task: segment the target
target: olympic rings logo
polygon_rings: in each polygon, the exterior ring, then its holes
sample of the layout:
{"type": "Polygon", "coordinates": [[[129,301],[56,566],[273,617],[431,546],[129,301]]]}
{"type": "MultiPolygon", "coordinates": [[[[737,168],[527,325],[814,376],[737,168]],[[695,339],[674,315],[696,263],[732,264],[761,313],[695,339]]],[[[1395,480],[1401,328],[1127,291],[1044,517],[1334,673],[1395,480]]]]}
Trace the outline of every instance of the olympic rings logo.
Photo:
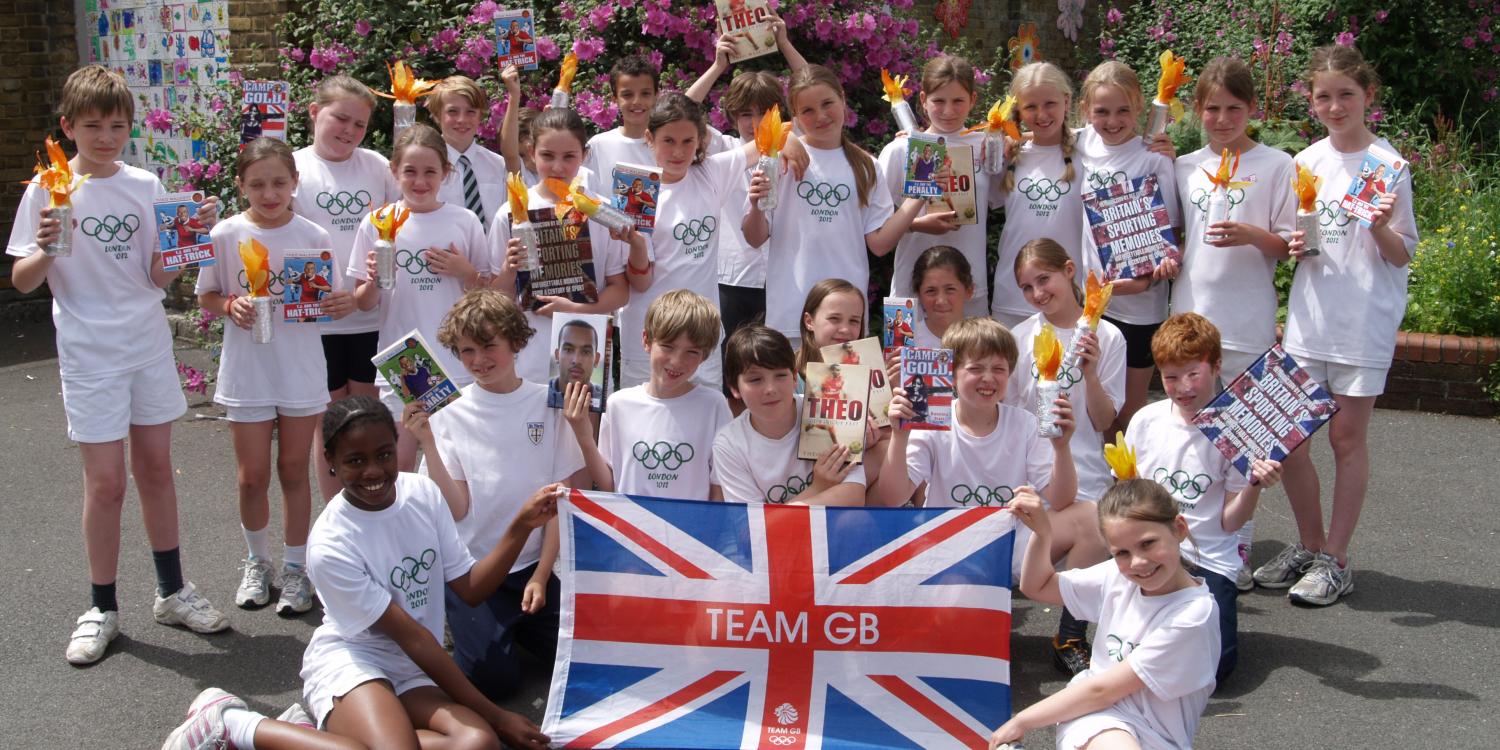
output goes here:
{"type": "Polygon", "coordinates": [[[772,504],[784,504],[804,491],[810,486],[812,479],[812,472],[808,472],[806,478],[795,476],[788,477],[785,484],[775,485],[768,490],[765,495],[765,502],[772,504]]]}
{"type": "Polygon", "coordinates": [[[405,592],[410,592],[412,585],[425,586],[429,581],[428,572],[432,567],[436,559],[436,552],[430,548],[423,551],[418,559],[408,556],[403,557],[402,562],[392,569],[389,578],[392,585],[405,592]]]}
{"type": "Polygon", "coordinates": [[[371,203],[371,194],[363,189],[352,194],[346,191],[330,192],[320,192],[315,198],[316,205],[331,216],[363,214],[371,203]]]}
{"type": "Polygon", "coordinates": [[[1319,218],[1319,225],[1324,227],[1333,226],[1341,228],[1347,226],[1355,220],[1354,216],[1342,211],[1338,202],[1326,202],[1319,199],[1316,203],[1316,213],[1319,218]]]}
{"type": "Polygon", "coordinates": [[[844,184],[815,183],[804,180],[797,185],[797,195],[813,207],[827,206],[831,208],[836,208],[851,197],[851,191],[848,185],[844,184]]]}
{"type": "Polygon", "coordinates": [[[1115,635],[1111,634],[1106,637],[1107,649],[1107,653],[1118,662],[1122,662],[1139,644],[1130,642],[1122,639],[1115,635]]]}
{"type": "Polygon", "coordinates": [[[774,745],[785,746],[789,746],[795,744],[801,740],[801,737],[796,735],[773,735],[765,739],[770,743],[774,745]]]}
{"type": "Polygon", "coordinates": [[[632,448],[632,457],[648,470],[662,468],[668,471],[676,471],[694,458],[695,453],[692,445],[685,442],[674,445],[664,441],[649,444],[643,441],[637,441],[632,448]]]}
{"type": "Polygon", "coordinates": [[[712,216],[706,216],[701,219],[694,219],[674,225],[673,234],[674,239],[685,244],[696,244],[709,241],[713,236],[717,228],[717,219],[712,216]]]}
{"type": "MultiPolygon", "coordinates": [[[[1191,202],[1198,210],[1206,215],[1207,211],[1207,204],[1210,193],[1201,188],[1195,188],[1190,197],[1191,202]]],[[[1228,191],[1228,197],[1231,208],[1244,202],[1245,198],[1245,191],[1241,188],[1233,188],[1228,191]]]]}
{"type": "Polygon", "coordinates": [[[1158,467],[1153,474],[1153,479],[1159,483],[1169,488],[1175,493],[1187,501],[1195,501],[1207,492],[1212,483],[1212,478],[1205,474],[1191,474],[1182,470],[1169,471],[1164,467],[1158,467]]]}
{"type": "MultiPolygon", "coordinates": [[[[1078,383],[1083,381],[1080,365],[1071,365],[1066,368],[1060,368],[1057,377],[1057,381],[1063,390],[1068,390],[1078,383]]],[[[1039,378],[1039,371],[1034,360],[1031,366],[1031,375],[1033,382],[1039,378]]]]}
{"type": "Polygon", "coordinates": [[[416,251],[401,249],[396,252],[395,259],[396,264],[413,276],[430,273],[430,265],[420,249],[416,251]]]}
{"type": "Polygon", "coordinates": [[[1118,170],[1111,172],[1093,172],[1088,175],[1088,181],[1091,188],[1095,190],[1107,188],[1115,185],[1122,184],[1128,179],[1128,175],[1123,171],[1118,170]]]}
{"type": "Polygon", "coordinates": [[[1055,181],[1044,178],[1039,179],[1025,178],[1020,181],[1018,188],[1027,198],[1034,201],[1044,199],[1053,203],[1071,191],[1071,183],[1067,181],[1055,181]]]}
{"type": "Polygon", "coordinates": [[[86,235],[104,243],[117,242],[128,242],[140,226],[140,218],[135,214],[128,214],[122,217],[111,215],[106,215],[101,218],[87,217],[80,224],[79,228],[86,235]]]}
{"type": "Polygon", "coordinates": [[[1010,487],[1002,485],[991,487],[980,484],[971,487],[965,484],[959,484],[950,489],[950,500],[961,506],[967,507],[972,504],[979,507],[986,507],[993,506],[1002,508],[1007,507],[1014,496],[1014,490],[1010,487]]]}
{"type": "MultiPolygon", "coordinates": [[[[267,291],[273,297],[280,297],[285,287],[285,281],[283,274],[267,270],[267,291]]],[[[243,269],[238,272],[238,280],[240,287],[248,293],[250,287],[246,273],[243,269]]]]}

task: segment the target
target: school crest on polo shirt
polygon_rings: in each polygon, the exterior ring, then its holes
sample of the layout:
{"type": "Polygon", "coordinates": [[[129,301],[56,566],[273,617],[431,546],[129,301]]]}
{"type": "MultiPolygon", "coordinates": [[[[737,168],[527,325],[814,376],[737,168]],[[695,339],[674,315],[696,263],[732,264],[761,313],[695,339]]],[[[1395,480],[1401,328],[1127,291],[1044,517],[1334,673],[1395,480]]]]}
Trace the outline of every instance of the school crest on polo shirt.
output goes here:
{"type": "Polygon", "coordinates": [[[527,421],[527,437],[533,445],[539,445],[544,435],[545,429],[544,422],[540,421],[527,421]]]}

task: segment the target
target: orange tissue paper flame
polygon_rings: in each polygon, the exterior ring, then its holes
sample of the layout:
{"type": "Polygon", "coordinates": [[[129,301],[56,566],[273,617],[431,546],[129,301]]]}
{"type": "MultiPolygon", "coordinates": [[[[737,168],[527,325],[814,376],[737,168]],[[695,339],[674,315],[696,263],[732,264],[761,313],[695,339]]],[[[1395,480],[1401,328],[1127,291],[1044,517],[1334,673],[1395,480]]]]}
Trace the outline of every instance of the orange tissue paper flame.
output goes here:
{"type": "Polygon", "coordinates": [[[1158,83],[1156,101],[1165,104],[1170,104],[1177,100],[1177,92],[1181,86],[1191,81],[1190,77],[1185,74],[1185,59],[1177,56],[1170,50],[1166,50],[1160,56],[1161,73],[1158,83]]]}
{"type": "Polygon", "coordinates": [[[1241,155],[1238,151],[1232,156],[1227,148],[1221,152],[1221,160],[1215,173],[1209,173],[1205,168],[1199,167],[1209,178],[1215,189],[1229,190],[1247,187],[1252,183],[1244,181],[1233,181],[1233,176],[1237,171],[1241,155]]]}
{"type": "Polygon", "coordinates": [[[398,231],[409,217],[410,211],[392,204],[386,204],[372,214],[371,223],[377,230],[380,239],[390,242],[394,242],[398,231]]]}
{"type": "Polygon", "coordinates": [[[45,140],[45,147],[48,155],[46,161],[38,153],[38,163],[35,169],[38,185],[49,193],[49,207],[54,208],[71,204],[71,196],[90,176],[85,175],[75,178],[62,147],[49,136],[45,140]]]}
{"type": "Polygon", "coordinates": [[[1090,330],[1097,330],[1099,322],[1112,297],[1113,285],[1102,283],[1100,277],[1091,269],[1086,281],[1086,289],[1083,316],[1090,330]]]}
{"type": "Polygon", "coordinates": [[[1117,432],[1115,442],[1103,446],[1104,457],[1118,481],[1123,481],[1137,477],[1135,451],[1126,441],[1123,432],[1117,432]]]}
{"type": "Polygon", "coordinates": [[[883,98],[888,102],[893,104],[905,100],[905,85],[908,79],[905,75],[892,77],[887,69],[881,68],[881,74],[882,86],[885,92],[883,98]]]}
{"type": "Polygon", "coordinates": [[[563,59],[560,66],[559,80],[554,90],[565,92],[569,92],[576,74],[578,65],[578,59],[575,53],[569,52],[563,59]]]}
{"type": "Polygon", "coordinates": [[[1002,100],[997,100],[988,111],[985,122],[967,129],[963,132],[970,133],[982,130],[992,133],[1003,132],[1009,137],[1018,141],[1022,138],[1019,129],[1012,115],[1018,100],[1012,95],[1008,95],[1002,100]]]}
{"type": "Polygon", "coordinates": [[[790,123],[783,124],[779,107],[773,106],[768,108],[755,128],[755,142],[759,153],[763,156],[773,157],[777,156],[785,145],[791,129],[790,123]]]}
{"type": "Polygon", "coordinates": [[[510,172],[507,178],[507,191],[512,223],[517,224],[528,221],[528,192],[519,172],[510,172]]]}
{"type": "Polygon", "coordinates": [[[1050,381],[1056,381],[1063,356],[1062,346],[1050,324],[1043,323],[1041,330],[1034,338],[1033,345],[1033,353],[1037,368],[1039,380],[1050,381]]]}
{"type": "Polygon", "coordinates": [[[1304,213],[1310,213],[1316,210],[1316,200],[1317,192],[1323,181],[1321,177],[1317,177],[1307,168],[1299,163],[1296,167],[1296,175],[1292,181],[1293,192],[1298,196],[1299,210],[1304,213]]]}
{"type": "Polygon", "coordinates": [[[387,64],[391,82],[391,94],[375,91],[382,97],[393,99],[404,104],[415,104],[416,99],[429,95],[438,82],[415,78],[411,69],[403,60],[397,60],[394,65],[387,64]]]}
{"type": "Polygon", "coordinates": [[[255,297],[269,296],[269,270],[268,249],[257,240],[252,238],[239,242],[238,251],[245,270],[250,296],[255,297]]]}
{"type": "MultiPolygon", "coordinates": [[[[557,199],[554,211],[559,220],[564,219],[568,213],[576,208],[586,215],[591,215],[592,212],[583,210],[582,206],[577,204],[575,194],[582,182],[582,176],[576,176],[570,184],[554,178],[544,178],[544,183],[547,188],[557,199]]],[[[593,210],[597,210],[596,203],[593,210]]]]}

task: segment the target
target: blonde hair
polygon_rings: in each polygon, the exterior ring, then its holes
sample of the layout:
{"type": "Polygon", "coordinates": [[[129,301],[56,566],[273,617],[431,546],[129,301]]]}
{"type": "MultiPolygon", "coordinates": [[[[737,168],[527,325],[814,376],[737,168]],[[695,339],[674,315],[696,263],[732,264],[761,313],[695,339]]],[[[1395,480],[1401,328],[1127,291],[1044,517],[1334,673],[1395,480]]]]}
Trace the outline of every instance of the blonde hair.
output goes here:
{"type": "MultiPolygon", "coordinates": [[[[1074,94],[1073,87],[1066,74],[1057,66],[1049,62],[1035,62],[1023,66],[1014,74],[1008,92],[1019,99],[1028,90],[1042,86],[1054,88],[1070,100],[1074,94]]],[[[1065,169],[1061,179],[1065,183],[1074,180],[1073,153],[1075,147],[1074,136],[1066,119],[1061,126],[1062,135],[1061,146],[1065,164],[1065,169]]],[[[1008,193],[1015,188],[1015,160],[1008,160],[1001,190],[1008,193]]],[[[1019,128],[1021,124],[1021,106],[1012,108],[1012,119],[1019,128]]],[[[1065,112],[1070,108],[1065,106],[1065,112]]]]}
{"type": "Polygon", "coordinates": [[[1139,130],[1139,118],[1145,110],[1145,101],[1138,76],[1129,66],[1117,60],[1108,60],[1093,68],[1083,82],[1079,99],[1078,112],[1081,119],[1087,119],[1095,95],[1105,86],[1113,86],[1119,88],[1124,94],[1134,114],[1135,124],[1139,130]]]}
{"type": "Polygon", "coordinates": [[[79,69],[70,74],[64,83],[58,108],[58,114],[72,122],[85,115],[95,113],[105,117],[116,114],[124,115],[127,120],[133,121],[135,110],[134,98],[123,77],[101,65],[93,64],[79,69]]]}
{"type": "Polygon", "coordinates": [[[488,96],[474,80],[462,75],[452,75],[439,82],[426,99],[425,105],[429,112],[435,115],[439,114],[444,104],[445,97],[458,96],[483,114],[489,103],[488,96]]]}
{"type": "MultiPolygon", "coordinates": [[[[841,148],[855,176],[856,188],[861,208],[867,206],[870,192],[877,184],[878,174],[874,158],[854,141],[849,135],[846,128],[840,123],[841,148]]],[[[793,73],[788,88],[788,98],[791,103],[792,117],[796,115],[796,99],[800,93],[818,85],[828,86],[847,107],[847,98],[838,77],[828,68],[821,65],[811,64],[793,73]]]]}
{"type": "Polygon", "coordinates": [[[805,301],[802,314],[799,318],[800,343],[796,363],[796,372],[803,372],[807,362],[822,362],[820,347],[813,341],[814,336],[806,321],[810,317],[815,317],[818,310],[827,298],[835,294],[853,294],[859,299],[862,312],[866,306],[865,294],[848,281],[840,278],[827,278],[818,282],[810,289],[805,301]]]}
{"type": "Polygon", "coordinates": [[[491,288],[477,288],[466,293],[446,314],[437,332],[439,342],[457,356],[461,336],[482,344],[498,339],[505,339],[518,352],[526,346],[535,333],[516,302],[508,296],[491,288]]]}
{"type": "Polygon", "coordinates": [[[437,155],[445,175],[451,168],[448,157],[446,144],[435,129],[423,123],[416,123],[405,129],[393,144],[390,163],[393,170],[401,164],[407,151],[418,147],[430,149],[437,155]]]}
{"type": "Polygon", "coordinates": [[[686,289],[676,289],[663,294],[651,303],[646,312],[644,329],[647,342],[670,342],[682,335],[686,335],[693,345],[703,349],[705,358],[714,355],[713,349],[718,343],[721,327],[721,319],[718,309],[705,297],[686,289]]]}
{"type": "Polygon", "coordinates": [[[942,347],[952,350],[955,370],[964,362],[998,355],[1008,363],[1009,368],[1014,369],[1019,356],[1018,346],[1012,332],[993,318],[983,317],[969,317],[953,323],[942,336],[942,347]]]}
{"type": "Polygon", "coordinates": [[[354,99],[360,101],[373,110],[377,102],[376,96],[367,86],[352,77],[345,74],[339,74],[324,79],[319,83],[314,91],[314,100],[320,107],[327,106],[342,99],[354,99]]]}
{"type": "MultiPolygon", "coordinates": [[[[1103,535],[1106,522],[1114,520],[1131,520],[1161,524],[1173,529],[1175,539],[1175,524],[1180,515],[1179,505],[1169,491],[1156,481],[1144,478],[1135,478],[1117,482],[1106,490],[1097,505],[1098,524],[1103,535]]],[[[1190,568],[1198,563],[1178,553],[1184,568],[1190,568]]],[[[1188,532],[1187,540],[1192,542],[1192,534],[1188,532]]]]}

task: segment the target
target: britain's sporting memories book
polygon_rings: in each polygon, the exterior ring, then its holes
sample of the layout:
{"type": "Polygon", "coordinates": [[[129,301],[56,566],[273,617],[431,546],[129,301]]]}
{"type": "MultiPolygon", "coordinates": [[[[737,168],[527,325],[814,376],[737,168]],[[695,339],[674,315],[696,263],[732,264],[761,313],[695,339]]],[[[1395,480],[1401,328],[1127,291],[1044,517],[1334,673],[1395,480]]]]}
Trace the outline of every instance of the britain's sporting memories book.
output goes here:
{"type": "Polygon", "coordinates": [[[565,405],[565,386],[571,382],[584,381],[589,382],[591,393],[590,411],[603,413],[611,389],[612,329],[609,316],[592,314],[556,313],[552,318],[551,358],[548,385],[547,406],[561,410],[565,405]]]}
{"type": "Polygon", "coordinates": [[[903,195],[911,197],[940,198],[943,194],[943,186],[939,180],[946,165],[948,148],[945,136],[923,133],[913,133],[908,135],[906,168],[903,195]]]}
{"type": "Polygon", "coordinates": [[[912,405],[917,418],[910,420],[901,419],[898,428],[910,430],[951,430],[952,406],[954,395],[954,385],[952,373],[952,351],[948,349],[937,349],[913,347],[902,347],[900,351],[901,373],[901,386],[912,405]]]}
{"type": "Polygon", "coordinates": [[[900,347],[915,345],[915,330],[917,310],[915,298],[902,297],[885,297],[883,305],[882,338],[883,347],[887,352],[900,347]]]}
{"type": "Polygon", "coordinates": [[[773,13],[767,0],[716,0],[718,31],[720,35],[728,35],[734,42],[734,48],[729,57],[731,64],[776,52],[778,47],[770,26],[773,13]]]}
{"type": "Polygon", "coordinates": [[[869,368],[859,365],[811,362],[806,365],[805,378],[806,387],[799,429],[798,458],[817,461],[836,444],[847,447],[853,462],[863,462],[868,395],[870,378],[869,368]]]}
{"type": "Polygon", "coordinates": [[[289,82],[269,80],[245,80],[242,85],[243,99],[241,107],[241,147],[260,137],[268,137],[283,141],[287,140],[287,113],[291,103],[291,91],[289,82]]]}
{"type": "Polygon", "coordinates": [[[1194,424],[1243,475],[1250,479],[1251,462],[1257,458],[1281,461],[1329,420],[1338,408],[1331,395],[1289,356],[1279,344],[1275,344],[1243,373],[1227,384],[1224,390],[1192,419],[1194,424]]]}
{"type": "Polygon", "coordinates": [[[538,297],[551,296],[566,297],[576,302],[585,303],[595,302],[598,298],[597,278],[593,261],[588,220],[579,211],[569,211],[564,219],[558,219],[554,206],[528,210],[528,216],[537,234],[539,249],[539,268],[517,271],[516,283],[522,309],[536,310],[546,303],[538,297]]]}
{"type": "Polygon", "coordinates": [[[334,255],[331,249],[284,250],[282,275],[283,285],[283,321],[288,322],[322,323],[333,320],[323,310],[322,301],[326,295],[333,291],[336,277],[333,271],[334,255]]]}
{"type": "Polygon", "coordinates": [[[1359,219],[1362,226],[1371,227],[1371,217],[1378,204],[1381,193],[1389,192],[1407,166],[1400,154],[1373,143],[1367,150],[1359,173],[1354,179],[1340,203],[1341,208],[1347,213],[1359,219]]]}
{"type": "Polygon", "coordinates": [[[878,428],[890,425],[888,410],[892,395],[891,386],[887,381],[881,340],[874,336],[850,342],[822,347],[821,354],[824,362],[852,365],[862,365],[870,369],[870,388],[868,396],[868,410],[878,428]]]}
{"type": "Polygon", "coordinates": [[[539,59],[536,46],[535,16],[529,6],[522,8],[499,11],[494,18],[496,40],[497,66],[501,69],[508,65],[515,65],[518,69],[529,70],[537,70],[539,59]]]}
{"type": "Polygon", "coordinates": [[[207,267],[215,264],[214,250],[208,227],[198,222],[195,217],[199,205],[204,199],[203,192],[180,192],[167,194],[154,202],[158,246],[162,259],[163,271],[174,271],[192,267],[207,267]]]}
{"type": "Polygon", "coordinates": [[[955,214],[954,220],[956,224],[963,225],[977,224],[977,205],[975,193],[975,172],[972,146],[965,144],[952,144],[947,147],[948,169],[940,173],[938,181],[942,190],[942,195],[928,199],[927,213],[951,211],[955,214]]]}
{"type": "Polygon", "coordinates": [[[649,234],[653,231],[657,212],[657,200],[660,192],[661,174],[657,167],[620,163],[614,167],[612,174],[612,187],[613,205],[633,218],[638,231],[649,234]]]}
{"type": "Polygon", "coordinates": [[[1167,259],[1180,262],[1181,256],[1156,175],[1148,175],[1085,193],[1083,199],[1086,219],[1100,259],[1105,281],[1150,277],[1157,266],[1167,259]]]}
{"type": "Polygon", "coordinates": [[[461,396],[459,389],[448,377],[426,342],[417,329],[414,329],[372,358],[377,370],[404,403],[419,401],[429,414],[434,413],[461,396]]]}

